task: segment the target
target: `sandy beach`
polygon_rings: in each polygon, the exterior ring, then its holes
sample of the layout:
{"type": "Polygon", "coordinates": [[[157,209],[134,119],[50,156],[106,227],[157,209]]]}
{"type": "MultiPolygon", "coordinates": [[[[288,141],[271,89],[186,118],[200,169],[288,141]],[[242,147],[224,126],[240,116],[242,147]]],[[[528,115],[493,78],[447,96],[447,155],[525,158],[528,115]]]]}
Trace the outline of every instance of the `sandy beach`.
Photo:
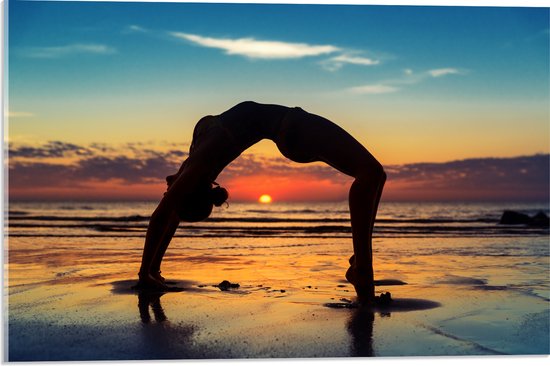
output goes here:
{"type": "Polygon", "coordinates": [[[108,360],[332,357],[545,354],[549,353],[549,310],[547,237],[484,238],[472,237],[377,238],[374,244],[377,293],[390,291],[394,301],[388,307],[356,308],[353,288],[344,278],[351,247],[349,238],[228,237],[224,238],[175,237],[166,258],[162,273],[180,292],[158,293],[141,293],[131,289],[135,283],[141,254],[142,238],[109,236],[85,237],[14,236],[9,238],[8,291],[8,360],[13,361],[48,360],[108,360]],[[240,286],[225,291],[216,286],[224,279],[240,286]],[[529,254],[521,250],[529,246],[529,254]]]}

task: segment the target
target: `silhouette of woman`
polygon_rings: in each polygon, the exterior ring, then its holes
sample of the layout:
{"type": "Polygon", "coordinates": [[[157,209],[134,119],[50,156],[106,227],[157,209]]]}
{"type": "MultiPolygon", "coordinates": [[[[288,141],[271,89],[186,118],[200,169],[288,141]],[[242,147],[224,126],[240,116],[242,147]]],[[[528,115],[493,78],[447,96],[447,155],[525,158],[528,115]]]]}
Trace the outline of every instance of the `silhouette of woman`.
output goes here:
{"type": "Polygon", "coordinates": [[[322,161],[343,173],[355,178],[349,193],[349,205],[352,230],[354,255],[350,259],[350,266],[346,274],[347,280],[353,284],[359,297],[368,300],[374,300],[374,276],[372,262],[372,236],[374,223],[386,176],[382,165],[355,139],[340,127],[325,118],[309,113],[298,107],[291,108],[279,105],[263,104],[248,101],[238,104],[220,115],[203,117],[195,127],[188,158],[184,161],[177,173],[166,178],[168,189],[150,219],[144,247],[138,285],[146,288],[167,289],[160,271],[162,259],[180,221],[194,222],[206,219],[210,214],[214,205],[219,207],[228,197],[227,191],[214,182],[222,170],[245,150],[265,138],[273,140],[283,155],[293,161],[303,163],[322,161]]]}

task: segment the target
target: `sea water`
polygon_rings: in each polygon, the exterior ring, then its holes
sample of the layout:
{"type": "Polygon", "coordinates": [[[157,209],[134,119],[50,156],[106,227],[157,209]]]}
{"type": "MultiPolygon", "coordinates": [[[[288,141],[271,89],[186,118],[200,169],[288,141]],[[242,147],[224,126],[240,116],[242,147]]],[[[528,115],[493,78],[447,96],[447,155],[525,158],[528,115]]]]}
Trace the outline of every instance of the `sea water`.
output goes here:
{"type": "MultiPolygon", "coordinates": [[[[381,203],[375,225],[373,250],[375,254],[402,258],[422,251],[425,255],[492,256],[549,257],[549,227],[499,224],[500,218],[505,210],[513,210],[532,216],[540,212],[549,215],[549,202],[511,203],[381,203]],[[404,247],[401,239],[409,239],[404,247]]],[[[215,209],[210,218],[200,223],[181,223],[169,253],[196,251],[206,253],[229,254],[233,252],[262,251],[283,255],[302,249],[319,253],[351,252],[351,227],[347,202],[302,203],[235,203],[215,209]]],[[[24,250],[27,246],[46,250],[61,242],[66,249],[127,250],[134,253],[141,251],[150,215],[157,205],[155,201],[139,202],[10,202],[6,222],[8,250],[24,250]],[[113,248],[113,239],[118,245],[113,248]]]]}
{"type": "MultiPolygon", "coordinates": [[[[549,229],[522,225],[500,225],[499,220],[505,210],[513,210],[532,216],[539,212],[549,215],[548,202],[509,203],[382,203],[379,207],[374,236],[383,238],[394,237],[533,237],[549,236],[549,229]]],[[[235,203],[215,209],[210,218],[200,223],[183,223],[175,236],[204,237],[268,237],[325,239],[329,238],[350,237],[351,231],[347,202],[333,202],[309,203],[275,203],[269,204],[247,203],[235,203]]],[[[146,231],[150,214],[154,209],[157,202],[10,202],[7,212],[8,237],[143,237],[146,231]]]]}

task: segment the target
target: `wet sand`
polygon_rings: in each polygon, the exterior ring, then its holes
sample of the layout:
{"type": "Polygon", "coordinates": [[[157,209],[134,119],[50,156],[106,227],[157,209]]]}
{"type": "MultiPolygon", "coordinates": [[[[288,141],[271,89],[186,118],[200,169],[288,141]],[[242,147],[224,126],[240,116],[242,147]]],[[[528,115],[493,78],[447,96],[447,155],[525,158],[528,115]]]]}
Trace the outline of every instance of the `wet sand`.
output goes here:
{"type": "MultiPolygon", "coordinates": [[[[380,281],[376,292],[390,291],[394,300],[391,305],[372,308],[354,306],[355,296],[353,288],[344,278],[350,247],[345,243],[333,243],[334,251],[316,252],[302,247],[280,253],[252,246],[246,249],[205,253],[200,250],[178,250],[184,239],[176,239],[166,259],[163,275],[183,291],[164,293],[147,293],[133,290],[141,252],[139,239],[130,244],[107,238],[98,246],[97,238],[82,238],[79,248],[75,248],[74,239],[35,243],[32,238],[11,238],[8,271],[9,313],[8,348],[10,361],[207,359],[234,358],[278,358],[327,357],[549,354],[549,308],[547,282],[535,283],[532,278],[544,279],[544,273],[539,273],[548,263],[548,257],[529,258],[538,265],[518,266],[517,257],[469,257],[467,261],[452,255],[426,255],[421,251],[398,258],[381,252],[375,253],[376,276],[380,281]],[[240,286],[223,292],[216,286],[224,279],[240,286]]],[[[409,248],[421,239],[386,239],[375,242],[377,247],[409,248]]],[[[424,246],[438,245],[435,238],[432,243],[423,241],[424,246]]]]}

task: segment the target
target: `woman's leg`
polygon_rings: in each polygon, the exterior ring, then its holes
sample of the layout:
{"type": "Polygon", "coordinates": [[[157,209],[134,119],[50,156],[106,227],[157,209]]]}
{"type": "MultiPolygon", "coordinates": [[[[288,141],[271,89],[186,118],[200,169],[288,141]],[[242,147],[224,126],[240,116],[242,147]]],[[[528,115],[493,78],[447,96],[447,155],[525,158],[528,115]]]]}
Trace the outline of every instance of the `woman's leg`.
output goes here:
{"type": "Polygon", "coordinates": [[[346,273],[346,277],[354,286],[358,295],[366,300],[374,300],[374,278],[372,244],[372,237],[376,215],[386,176],[381,166],[377,168],[372,166],[366,176],[358,176],[351,186],[349,197],[349,202],[353,241],[354,256],[350,260],[350,267],[346,273]]]}
{"type": "Polygon", "coordinates": [[[332,122],[322,117],[308,113],[299,109],[291,109],[275,142],[281,151],[287,158],[299,162],[323,161],[343,173],[356,178],[349,192],[349,202],[353,239],[354,256],[350,261],[351,266],[345,277],[355,286],[358,295],[368,300],[374,299],[374,281],[372,261],[372,237],[375,218],[386,177],[382,166],[369,151],[347,132],[332,122]]]}
{"type": "Polygon", "coordinates": [[[164,282],[164,278],[160,274],[160,270],[162,261],[165,253],[179,225],[180,221],[178,215],[174,212],[173,212],[166,227],[166,229],[151,263],[150,272],[151,276],[163,282],[164,282]]]}
{"type": "Polygon", "coordinates": [[[156,209],[151,216],[146,235],[141,264],[138,276],[139,276],[139,281],[138,285],[144,287],[159,288],[163,288],[166,286],[161,281],[151,275],[153,261],[160,246],[161,241],[167,229],[167,220],[170,216],[170,212],[166,208],[165,198],[163,198],[156,209]]]}

